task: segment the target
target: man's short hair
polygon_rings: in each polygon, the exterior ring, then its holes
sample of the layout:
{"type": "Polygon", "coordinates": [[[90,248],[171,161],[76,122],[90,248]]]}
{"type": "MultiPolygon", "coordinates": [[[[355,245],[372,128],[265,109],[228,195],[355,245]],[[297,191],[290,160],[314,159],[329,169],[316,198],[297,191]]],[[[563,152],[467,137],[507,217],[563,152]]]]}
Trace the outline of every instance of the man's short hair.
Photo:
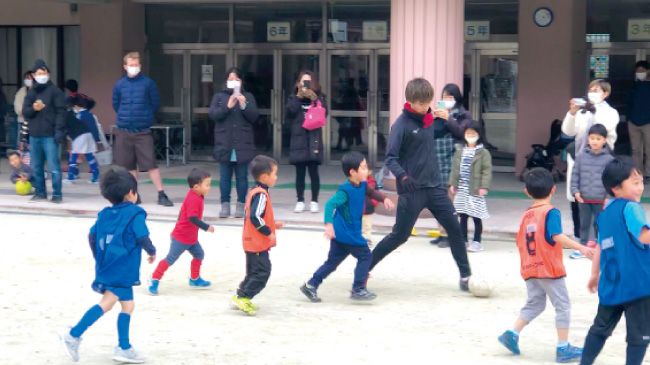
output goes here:
{"type": "Polygon", "coordinates": [[[192,188],[196,185],[200,184],[207,178],[211,177],[210,173],[204,170],[196,168],[193,168],[188,175],[187,180],[189,187],[192,188]]]}
{"type": "Polygon", "coordinates": [[[641,67],[647,70],[650,70],[650,64],[649,62],[645,60],[642,60],[637,62],[636,61],[635,68],[636,69],[640,67],[641,67]]]}
{"type": "Polygon", "coordinates": [[[613,188],[619,187],[626,180],[632,176],[635,171],[640,174],[633,162],[631,158],[618,156],[607,164],[602,174],[602,183],[609,195],[614,196],[613,188]]]}
{"type": "Polygon", "coordinates": [[[350,177],[350,170],[358,171],[360,165],[365,159],[364,155],[359,152],[355,151],[350,152],[346,153],[342,156],[341,160],[341,164],[343,172],[344,172],[345,176],[350,177]]]}
{"type": "Polygon", "coordinates": [[[10,150],[8,151],[7,152],[7,158],[9,158],[13,156],[16,156],[20,158],[21,156],[20,152],[19,152],[16,150],[10,150]]]}
{"type": "Polygon", "coordinates": [[[255,180],[258,180],[260,176],[264,174],[268,174],[272,172],[274,166],[279,166],[276,160],[270,157],[263,155],[258,155],[253,158],[250,165],[251,174],[255,180]]]}
{"type": "Polygon", "coordinates": [[[405,97],[408,102],[415,102],[430,103],[434,96],[434,90],[430,82],[423,78],[415,78],[408,82],[405,91],[405,97]]]}
{"type": "Polygon", "coordinates": [[[137,181],[134,176],[125,169],[117,166],[113,166],[109,170],[102,174],[100,186],[101,195],[114,205],[123,202],[126,195],[130,192],[137,193],[137,181]]]}
{"type": "Polygon", "coordinates": [[[600,124],[593,124],[588,131],[588,135],[590,135],[594,134],[599,135],[605,138],[607,138],[608,133],[606,128],[604,125],[600,124]]]}
{"type": "Polygon", "coordinates": [[[526,190],[531,197],[535,199],[545,199],[550,195],[553,188],[555,186],[552,174],[545,168],[537,167],[539,168],[533,168],[524,175],[524,179],[526,190]]]}
{"type": "Polygon", "coordinates": [[[139,52],[135,51],[134,52],[130,52],[126,54],[123,58],[123,64],[126,65],[128,59],[136,59],[139,61],[141,61],[141,57],[139,52]]]}

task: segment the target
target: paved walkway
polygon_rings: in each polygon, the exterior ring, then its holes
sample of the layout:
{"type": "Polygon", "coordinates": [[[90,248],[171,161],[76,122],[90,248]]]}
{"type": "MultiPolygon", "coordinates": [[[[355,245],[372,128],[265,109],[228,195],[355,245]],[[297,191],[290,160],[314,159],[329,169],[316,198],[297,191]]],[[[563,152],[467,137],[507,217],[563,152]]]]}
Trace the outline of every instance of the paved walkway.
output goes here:
{"type": "MultiPolygon", "coordinates": [[[[108,203],[100,196],[98,186],[83,182],[64,186],[64,203],[57,205],[48,202],[36,203],[28,203],[30,198],[15,195],[12,185],[9,180],[9,167],[6,160],[0,160],[0,210],[38,214],[91,216],[95,214],[108,203]]],[[[140,189],[143,205],[152,219],[175,220],[180,206],[187,190],[185,177],[192,167],[201,167],[213,173],[213,188],[206,200],[205,216],[207,221],[215,224],[234,225],[242,224],[238,219],[218,219],[219,207],[218,170],[216,164],[203,162],[190,165],[173,166],[169,168],[162,168],[166,192],[176,205],[171,208],[156,205],[157,196],[154,187],[144,173],[140,178],[140,189]]],[[[522,212],[529,206],[529,201],[523,193],[523,185],[510,173],[495,173],[492,190],[488,196],[488,206],[491,216],[484,224],[485,233],[494,237],[512,237],[518,229],[519,222],[522,212]]],[[[297,214],[293,212],[295,201],[295,168],[290,165],[280,165],[278,184],[271,191],[276,217],[292,225],[317,226],[322,223],[322,213],[314,214],[308,212],[297,214]]],[[[343,179],[343,175],[339,166],[321,166],[321,207],[334,192],[343,179]]],[[[559,184],[553,203],[562,211],[565,231],[571,234],[572,230],[569,205],[565,198],[565,184],[559,184]]],[[[376,214],[374,220],[377,231],[387,231],[394,223],[394,217],[389,215],[376,214]]],[[[416,224],[419,234],[425,234],[426,230],[437,227],[436,221],[431,218],[420,218],[416,224]]],[[[306,200],[310,200],[309,184],[304,195],[306,200]]],[[[646,191],[644,203],[650,203],[650,195],[646,191]]],[[[88,174],[82,174],[82,179],[87,179],[88,174]]],[[[235,192],[233,187],[233,200],[235,200],[235,192]]]]}

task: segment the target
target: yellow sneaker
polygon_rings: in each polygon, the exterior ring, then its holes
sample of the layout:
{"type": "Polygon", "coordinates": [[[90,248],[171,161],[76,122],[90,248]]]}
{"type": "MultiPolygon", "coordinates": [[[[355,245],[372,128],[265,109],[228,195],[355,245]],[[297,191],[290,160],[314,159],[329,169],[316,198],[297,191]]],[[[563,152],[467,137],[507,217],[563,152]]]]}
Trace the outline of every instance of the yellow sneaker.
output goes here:
{"type": "Polygon", "coordinates": [[[254,316],[256,314],[256,310],[248,298],[242,298],[236,295],[234,295],[231,299],[231,303],[244,313],[250,316],[254,316]]]}
{"type": "Polygon", "coordinates": [[[441,236],[441,234],[440,230],[435,229],[433,230],[429,230],[427,231],[427,235],[432,238],[437,238],[441,236]]]}
{"type": "Polygon", "coordinates": [[[418,234],[418,233],[415,227],[413,229],[412,227],[411,236],[417,236],[418,234]]]}

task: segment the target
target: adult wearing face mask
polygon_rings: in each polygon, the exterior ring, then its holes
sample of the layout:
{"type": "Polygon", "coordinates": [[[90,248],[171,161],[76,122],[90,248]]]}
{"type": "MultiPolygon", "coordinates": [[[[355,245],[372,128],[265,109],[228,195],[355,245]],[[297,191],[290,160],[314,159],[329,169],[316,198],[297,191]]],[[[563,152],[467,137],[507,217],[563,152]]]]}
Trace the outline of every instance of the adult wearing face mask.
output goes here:
{"type": "Polygon", "coordinates": [[[60,164],[59,145],[65,140],[65,105],[63,92],[51,82],[49,69],[45,62],[39,59],[35,63],[32,71],[35,83],[25,96],[22,109],[23,116],[29,125],[30,134],[31,166],[34,171],[34,179],[35,193],[31,200],[33,202],[47,200],[47,192],[45,183],[44,166],[46,161],[51,175],[53,192],[51,202],[60,204],[62,200],[62,177],[60,164]]]}
{"type": "MultiPolygon", "coordinates": [[[[588,130],[595,124],[602,124],[607,130],[607,142],[606,146],[613,152],[617,136],[616,129],[620,119],[617,110],[613,108],[605,101],[611,94],[611,86],[609,82],[601,79],[596,79],[589,84],[588,89],[588,96],[585,105],[581,105],[574,99],[570,99],[570,108],[565,117],[562,124],[562,132],[569,137],[575,137],[575,148],[568,151],[567,160],[567,198],[572,204],[572,209],[577,208],[577,204],[570,191],[575,155],[584,151],[587,144],[588,136],[588,130]]],[[[574,219],[574,226],[580,223],[574,219]]]]}
{"type": "MultiPolygon", "coordinates": [[[[465,131],[472,121],[470,112],[467,111],[462,104],[463,98],[460,88],[455,84],[451,83],[444,86],[442,93],[442,99],[437,103],[437,107],[432,111],[435,118],[433,124],[436,155],[438,160],[440,183],[446,188],[448,185],[452,164],[453,157],[456,149],[456,145],[464,145],[465,131]]],[[[440,248],[450,247],[446,236],[442,236],[431,241],[432,244],[438,244],[440,248]]]]}
{"type": "MultiPolygon", "coordinates": [[[[113,109],[117,114],[117,119],[113,152],[114,163],[129,170],[137,178],[137,171],[148,171],[151,179],[158,191],[158,204],[169,207],[174,206],[164,191],[160,171],[157,165],[155,154],[153,136],[150,128],[154,121],[154,115],[160,105],[160,96],[156,85],[154,81],[141,73],[141,61],[139,52],[130,52],[123,57],[123,67],[126,72],[125,76],[118,80],[113,89],[112,100],[113,109]]],[[[140,202],[140,194],[137,201],[140,202]]]]}
{"type": "Polygon", "coordinates": [[[214,136],[214,145],[213,156],[220,165],[220,182],[221,204],[220,218],[226,218],[230,216],[231,212],[230,200],[232,184],[232,175],[235,173],[237,197],[237,203],[234,216],[238,218],[244,217],[244,205],[248,189],[248,165],[255,155],[254,134],[254,127],[259,117],[259,113],[254,96],[250,93],[245,91],[242,72],[236,68],[231,68],[227,73],[226,88],[214,95],[210,104],[209,117],[215,121],[214,136]]]}
{"type": "Polygon", "coordinates": [[[24,151],[28,142],[28,126],[25,120],[23,113],[23,108],[24,100],[28,92],[32,88],[33,82],[33,77],[31,71],[29,71],[24,73],[23,80],[23,85],[17,92],[14,98],[14,110],[17,116],[17,120],[19,131],[19,139],[18,148],[22,151],[24,151]]]}
{"type": "Polygon", "coordinates": [[[628,127],[632,150],[632,154],[636,167],[644,176],[644,183],[650,181],[650,80],[647,73],[650,69],[650,64],[646,61],[638,61],[635,66],[635,84],[628,103],[629,116],[627,125],[628,127]]]}

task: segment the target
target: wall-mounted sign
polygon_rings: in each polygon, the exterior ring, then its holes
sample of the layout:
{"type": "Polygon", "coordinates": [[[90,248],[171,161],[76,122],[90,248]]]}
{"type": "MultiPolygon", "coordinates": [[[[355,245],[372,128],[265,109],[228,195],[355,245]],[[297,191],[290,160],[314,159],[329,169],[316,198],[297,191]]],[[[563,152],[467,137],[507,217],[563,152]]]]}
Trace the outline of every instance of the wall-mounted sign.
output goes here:
{"type": "Polygon", "coordinates": [[[466,21],[464,24],[464,36],[466,41],[489,41],[490,37],[490,21],[466,21]]]}
{"type": "Polygon", "coordinates": [[[291,26],[290,22],[267,22],[267,42],[291,42],[291,26]]]}
{"type": "Polygon", "coordinates": [[[205,83],[209,83],[214,81],[213,76],[213,65],[201,65],[201,82],[205,83]]]}
{"type": "Polygon", "coordinates": [[[631,41],[650,40],[650,19],[628,19],[628,32],[627,39],[631,41]]]}
{"type": "Polygon", "coordinates": [[[388,21],[363,21],[362,32],[363,41],[379,41],[384,42],[388,40],[388,21]]]}
{"type": "Polygon", "coordinates": [[[336,43],[348,42],[347,29],[347,22],[343,21],[335,20],[330,20],[329,25],[329,32],[332,37],[332,42],[336,43]]]}
{"type": "Polygon", "coordinates": [[[590,63],[591,77],[597,79],[605,79],[609,77],[609,55],[591,55],[590,58],[590,63]]]}

